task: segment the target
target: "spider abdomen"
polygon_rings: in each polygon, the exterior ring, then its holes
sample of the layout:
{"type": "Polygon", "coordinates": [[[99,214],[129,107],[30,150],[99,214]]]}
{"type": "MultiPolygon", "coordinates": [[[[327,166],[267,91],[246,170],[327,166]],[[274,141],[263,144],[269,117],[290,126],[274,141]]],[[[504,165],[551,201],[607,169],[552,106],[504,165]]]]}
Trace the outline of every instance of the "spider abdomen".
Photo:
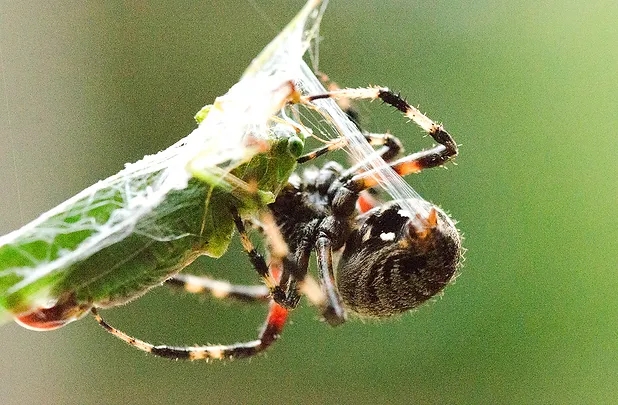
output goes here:
{"type": "Polygon", "coordinates": [[[461,244],[460,237],[452,221],[439,208],[432,206],[427,224],[419,230],[418,218],[412,216],[397,202],[392,202],[368,212],[361,217],[362,225],[353,232],[347,242],[339,264],[336,276],[338,290],[343,302],[348,309],[363,316],[383,318],[415,308],[443,290],[455,274],[461,258],[461,244]]]}

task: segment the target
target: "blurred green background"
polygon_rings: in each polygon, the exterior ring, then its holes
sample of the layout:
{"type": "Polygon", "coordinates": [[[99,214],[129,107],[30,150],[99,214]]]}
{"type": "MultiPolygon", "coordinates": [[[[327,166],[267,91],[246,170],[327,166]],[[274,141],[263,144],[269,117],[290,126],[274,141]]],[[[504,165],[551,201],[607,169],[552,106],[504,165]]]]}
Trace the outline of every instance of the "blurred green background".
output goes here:
{"type": "MultiPolygon", "coordinates": [[[[437,302],[395,320],[383,322],[352,321],[335,330],[320,322],[314,309],[305,304],[295,312],[281,339],[264,357],[222,364],[176,362],[150,357],[109,336],[90,317],[54,332],[36,334],[11,323],[0,327],[0,403],[287,403],[554,404],[611,403],[618,402],[618,204],[618,75],[618,3],[607,1],[439,2],[332,0],[323,22],[320,68],[345,86],[385,85],[400,91],[434,119],[441,120],[461,145],[458,165],[417,174],[409,180],[423,196],[441,205],[459,221],[468,251],[460,277],[437,302]]],[[[304,1],[139,1],[76,2],[0,1],[0,234],[13,230],[92,183],[117,171],[126,163],[166,147],[193,130],[192,114],[233,85],[250,61],[299,10],[304,1]]],[[[187,344],[253,339],[266,310],[204,300],[159,289],[128,306],[103,312],[113,325],[156,343],[187,344]]],[[[404,139],[409,152],[428,146],[429,141],[390,110],[376,103],[360,105],[370,131],[390,130],[404,139]]],[[[192,269],[243,282],[256,279],[237,244],[223,260],[202,260],[192,269]]]]}

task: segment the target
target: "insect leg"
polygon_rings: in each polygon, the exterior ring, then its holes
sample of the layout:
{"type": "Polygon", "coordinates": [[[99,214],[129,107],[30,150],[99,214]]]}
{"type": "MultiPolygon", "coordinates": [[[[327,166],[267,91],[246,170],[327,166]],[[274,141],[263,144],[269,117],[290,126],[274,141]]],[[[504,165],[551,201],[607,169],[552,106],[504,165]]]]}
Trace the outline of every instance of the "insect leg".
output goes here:
{"type": "Polygon", "coordinates": [[[217,345],[186,347],[178,347],[163,345],[154,345],[136,338],[132,337],[108,324],[98,313],[94,307],[91,311],[95,319],[103,328],[116,337],[124,341],[131,346],[135,348],[152,354],[161,357],[172,359],[201,360],[217,359],[221,360],[250,357],[259,354],[270,346],[279,336],[285,324],[289,311],[276,303],[271,301],[267,318],[257,340],[229,345],[217,345]]]}

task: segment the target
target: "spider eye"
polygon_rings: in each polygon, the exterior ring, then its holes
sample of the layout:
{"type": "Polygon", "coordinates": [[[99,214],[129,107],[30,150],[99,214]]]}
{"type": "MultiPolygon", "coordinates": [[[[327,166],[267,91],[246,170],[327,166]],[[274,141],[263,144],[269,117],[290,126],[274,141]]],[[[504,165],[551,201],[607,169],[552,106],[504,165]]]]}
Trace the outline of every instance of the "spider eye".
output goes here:
{"type": "Polygon", "coordinates": [[[398,202],[394,201],[377,208],[360,217],[361,225],[352,234],[346,243],[336,274],[338,289],[343,301],[349,309],[365,316],[376,317],[386,317],[415,308],[440,292],[455,275],[461,256],[461,240],[454,224],[445,213],[435,206],[431,208],[429,216],[425,218],[426,226],[419,228],[418,222],[405,213],[398,202]]]}

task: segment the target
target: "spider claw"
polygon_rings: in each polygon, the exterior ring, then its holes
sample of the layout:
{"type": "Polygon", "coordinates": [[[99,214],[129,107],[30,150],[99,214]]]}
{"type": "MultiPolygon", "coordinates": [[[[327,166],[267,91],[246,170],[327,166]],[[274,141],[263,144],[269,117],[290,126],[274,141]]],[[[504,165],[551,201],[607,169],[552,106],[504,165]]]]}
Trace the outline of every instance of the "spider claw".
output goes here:
{"type": "Polygon", "coordinates": [[[334,327],[342,324],[346,322],[347,317],[345,311],[340,307],[335,307],[329,304],[322,312],[323,317],[329,325],[334,327]]]}

